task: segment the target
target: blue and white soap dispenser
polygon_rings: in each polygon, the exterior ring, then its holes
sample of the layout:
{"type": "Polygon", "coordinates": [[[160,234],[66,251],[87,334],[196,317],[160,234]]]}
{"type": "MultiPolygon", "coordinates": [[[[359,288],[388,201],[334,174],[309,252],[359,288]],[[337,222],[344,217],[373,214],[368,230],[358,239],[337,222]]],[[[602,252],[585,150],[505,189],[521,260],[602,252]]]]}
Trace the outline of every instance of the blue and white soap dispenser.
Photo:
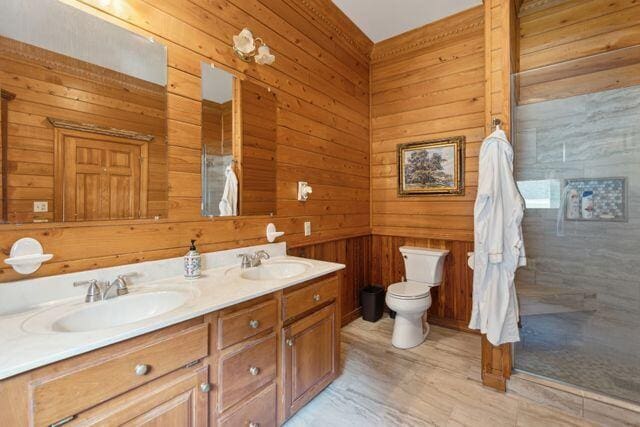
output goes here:
{"type": "Polygon", "coordinates": [[[188,252],[184,257],[184,277],[187,279],[198,279],[201,275],[201,255],[196,248],[195,244],[196,240],[191,240],[191,245],[188,252]]]}

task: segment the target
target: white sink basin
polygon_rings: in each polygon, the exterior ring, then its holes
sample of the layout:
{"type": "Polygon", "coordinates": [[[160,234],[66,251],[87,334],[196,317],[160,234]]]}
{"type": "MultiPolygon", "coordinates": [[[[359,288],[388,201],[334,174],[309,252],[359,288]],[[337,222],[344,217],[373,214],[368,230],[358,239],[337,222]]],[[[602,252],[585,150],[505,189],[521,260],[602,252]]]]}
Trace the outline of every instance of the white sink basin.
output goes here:
{"type": "Polygon", "coordinates": [[[192,293],[172,290],[134,293],[103,301],[90,303],[61,304],[37,314],[26,321],[22,328],[36,332],[85,332],[112,328],[140,321],[158,316],[181,307],[190,300],[192,293]]]}
{"type": "Polygon", "coordinates": [[[259,281],[273,280],[286,279],[297,276],[304,273],[313,266],[308,263],[300,261],[282,261],[278,262],[263,263],[262,265],[244,270],[240,274],[241,277],[248,280],[259,281]]]}

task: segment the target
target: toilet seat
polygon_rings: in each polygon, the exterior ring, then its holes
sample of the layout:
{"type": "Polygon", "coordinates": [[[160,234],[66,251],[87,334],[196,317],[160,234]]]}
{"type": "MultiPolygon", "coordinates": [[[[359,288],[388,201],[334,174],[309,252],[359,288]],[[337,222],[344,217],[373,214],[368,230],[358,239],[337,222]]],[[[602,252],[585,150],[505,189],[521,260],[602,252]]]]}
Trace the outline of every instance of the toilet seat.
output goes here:
{"type": "Polygon", "coordinates": [[[387,289],[387,293],[391,296],[398,299],[409,300],[413,300],[425,298],[430,296],[430,286],[423,283],[415,282],[400,282],[390,285],[387,289]]]}

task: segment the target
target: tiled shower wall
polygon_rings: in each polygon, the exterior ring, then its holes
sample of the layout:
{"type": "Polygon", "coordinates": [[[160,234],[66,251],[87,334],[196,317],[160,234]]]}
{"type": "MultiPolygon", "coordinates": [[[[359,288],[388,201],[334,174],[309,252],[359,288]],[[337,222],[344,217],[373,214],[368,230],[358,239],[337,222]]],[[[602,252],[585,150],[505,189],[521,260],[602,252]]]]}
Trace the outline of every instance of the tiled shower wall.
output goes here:
{"type": "Polygon", "coordinates": [[[557,236],[557,203],[549,203],[553,208],[527,210],[524,222],[524,234],[529,266],[517,274],[523,315],[553,314],[557,320],[549,323],[550,339],[600,352],[606,351],[620,360],[637,357],[640,352],[640,191],[640,85],[626,88],[520,106],[516,107],[515,122],[516,178],[520,181],[550,180],[561,188],[551,194],[560,194],[566,178],[626,177],[628,189],[628,222],[568,221],[564,223],[564,236],[557,236]]]}

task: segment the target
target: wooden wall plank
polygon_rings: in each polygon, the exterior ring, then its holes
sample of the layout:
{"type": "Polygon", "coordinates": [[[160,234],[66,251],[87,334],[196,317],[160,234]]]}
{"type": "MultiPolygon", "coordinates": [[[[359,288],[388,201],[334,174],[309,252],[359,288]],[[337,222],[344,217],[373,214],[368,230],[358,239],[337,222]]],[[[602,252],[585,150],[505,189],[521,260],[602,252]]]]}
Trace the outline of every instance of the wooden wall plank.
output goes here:
{"type": "MultiPolygon", "coordinates": [[[[129,30],[154,39],[168,47],[168,119],[169,220],[82,224],[72,227],[67,224],[0,225],[0,248],[5,255],[18,237],[37,237],[55,258],[34,275],[41,276],[182,255],[190,238],[197,238],[203,251],[209,251],[263,243],[266,223],[273,222],[286,233],[284,238],[291,248],[334,241],[349,251],[348,239],[369,234],[369,52],[373,44],[327,0],[296,2],[285,0],[256,1],[148,0],[124,0],[109,3],[98,0],[62,0],[64,2],[129,30]],[[206,220],[200,217],[200,166],[201,122],[200,61],[213,63],[248,80],[273,89],[278,99],[277,151],[283,160],[277,164],[277,216],[206,220]],[[245,26],[251,28],[271,46],[277,58],[273,67],[242,63],[233,53],[231,36],[245,26]],[[307,204],[295,201],[295,185],[300,180],[308,181],[314,188],[314,194],[307,204]],[[312,221],[312,237],[303,236],[304,221],[312,221]]],[[[32,150],[35,154],[29,164],[17,164],[9,159],[10,167],[18,175],[24,176],[41,171],[50,171],[50,153],[32,150]]],[[[1,268],[1,282],[19,279],[11,269],[1,268]]],[[[361,284],[366,270],[354,267],[361,284]]],[[[21,112],[20,120],[28,120],[29,110],[21,112]]]]}
{"type": "Polygon", "coordinates": [[[520,10],[519,65],[520,74],[517,83],[517,103],[526,104],[625,87],[638,84],[638,69],[640,65],[640,4],[634,0],[609,1],[603,0],[559,0],[545,4],[529,0],[525,0],[520,10]]]}

